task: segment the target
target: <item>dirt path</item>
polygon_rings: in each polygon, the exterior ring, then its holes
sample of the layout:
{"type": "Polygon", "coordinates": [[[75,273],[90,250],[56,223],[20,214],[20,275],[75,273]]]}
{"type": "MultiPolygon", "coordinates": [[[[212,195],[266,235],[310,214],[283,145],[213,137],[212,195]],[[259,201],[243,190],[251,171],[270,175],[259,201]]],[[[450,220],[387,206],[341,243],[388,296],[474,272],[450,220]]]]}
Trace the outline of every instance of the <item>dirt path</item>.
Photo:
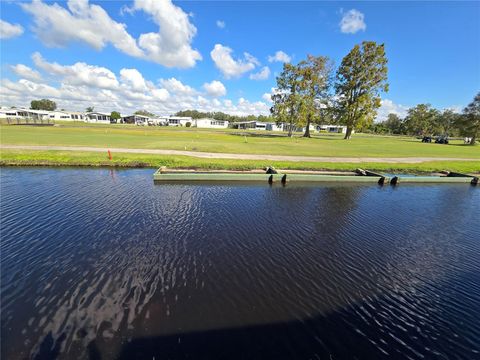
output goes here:
{"type": "Polygon", "coordinates": [[[266,154],[241,154],[219,153],[174,150],[154,149],[140,149],[118,148],[111,148],[68,146],[38,146],[16,145],[0,145],[0,149],[32,150],[41,151],[55,150],[62,151],[72,151],[105,152],[109,149],[113,154],[118,153],[132,153],[145,154],[168,155],[180,155],[200,158],[221,159],[258,160],[286,161],[301,162],[321,162],[332,163],[336,162],[351,163],[361,163],[366,162],[377,163],[419,163],[431,161],[480,161],[480,159],[462,158],[428,157],[398,157],[394,158],[382,157],[321,157],[299,156],[268,155],[266,154]]]}

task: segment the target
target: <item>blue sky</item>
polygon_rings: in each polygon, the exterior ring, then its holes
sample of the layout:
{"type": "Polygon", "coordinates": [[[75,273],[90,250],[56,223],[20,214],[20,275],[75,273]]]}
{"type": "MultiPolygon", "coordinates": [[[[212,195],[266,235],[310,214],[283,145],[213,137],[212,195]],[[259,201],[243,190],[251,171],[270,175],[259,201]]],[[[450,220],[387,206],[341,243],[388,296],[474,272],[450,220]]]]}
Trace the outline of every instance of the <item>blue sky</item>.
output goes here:
{"type": "Polygon", "coordinates": [[[32,99],[40,97],[54,98],[60,108],[82,110],[88,105],[104,111],[118,110],[125,113],[144,108],[159,114],[167,114],[187,108],[243,114],[252,113],[268,113],[268,96],[275,84],[275,74],[281,71],[283,61],[299,62],[309,54],[330,56],[338,66],[342,59],[355,44],[368,39],[385,44],[389,63],[390,92],[382,95],[383,103],[379,118],[393,111],[403,116],[408,107],[421,103],[430,103],[439,109],[450,107],[460,109],[471,100],[480,87],[480,2],[199,2],[142,1],[132,2],[72,0],[68,2],[1,2],[1,106],[28,105],[32,99]]]}

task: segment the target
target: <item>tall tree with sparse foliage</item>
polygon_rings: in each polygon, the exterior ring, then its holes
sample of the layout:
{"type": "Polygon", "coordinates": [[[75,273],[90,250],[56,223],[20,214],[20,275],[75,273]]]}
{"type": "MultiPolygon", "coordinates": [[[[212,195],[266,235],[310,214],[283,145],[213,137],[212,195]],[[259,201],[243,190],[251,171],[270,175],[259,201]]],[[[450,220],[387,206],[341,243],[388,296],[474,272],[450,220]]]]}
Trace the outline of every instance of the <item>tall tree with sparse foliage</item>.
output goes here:
{"type": "Polygon", "coordinates": [[[319,118],[320,110],[328,105],[329,99],[329,91],[331,83],[333,63],[327,56],[320,56],[317,57],[309,55],[306,60],[301,61],[296,67],[298,75],[298,91],[300,104],[299,109],[300,123],[306,125],[303,137],[310,137],[310,126],[315,120],[319,118]]]}
{"type": "Polygon", "coordinates": [[[87,107],[85,111],[88,113],[90,112],[94,112],[94,107],[92,106],[88,107],[87,107]]]}
{"type": "Polygon", "coordinates": [[[380,45],[373,41],[364,41],[361,45],[357,45],[344,57],[340,66],[337,72],[335,88],[337,100],[336,103],[336,108],[340,122],[347,126],[345,139],[349,139],[354,129],[360,127],[365,127],[372,123],[381,104],[380,92],[388,92],[387,73],[387,60],[383,43],[380,45]]]}
{"type": "Polygon", "coordinates": [[[477,139],[480,135],[480,91],[474,98],[472,102],[468,106],[464,108],[462,115],[457,120],[457,126],[463,136],[471,137],[470,145],[474,145],[477,139]]]}
{"type": "Polygon", "coordinates": [[[54,111],[57,107],[56,103],[54,101],[47,99],[42,99],[40,100],[32,100],[31,103],[31,109],[36,110],[41,110],[54,111]]]}
{"type": "Polygon", "coordinates": [[[277,78],[277,87],[271,96],[273,103],[273,105],[270,110],[272,115],[276,120],[277,124],[282,122],[288,124],[288,136],[291,137],[293,130],[297,125],[299,120],[300,100],[299,91],[299,73],[295,65],[288,63],[284,63],[282,72],[277,78]]]}

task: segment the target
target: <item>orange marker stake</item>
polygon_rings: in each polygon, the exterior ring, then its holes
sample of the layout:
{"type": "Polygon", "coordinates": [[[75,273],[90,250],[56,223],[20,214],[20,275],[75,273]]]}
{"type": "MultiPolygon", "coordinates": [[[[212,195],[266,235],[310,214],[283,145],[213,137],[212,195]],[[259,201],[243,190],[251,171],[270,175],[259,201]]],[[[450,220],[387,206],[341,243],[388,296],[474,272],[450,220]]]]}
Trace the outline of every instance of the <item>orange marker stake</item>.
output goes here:
{"type": "Polygon", "coordinates": [[[108,156],[110,160],[112,160],[112,156],[110,150],[108,150],[108,156]]]}

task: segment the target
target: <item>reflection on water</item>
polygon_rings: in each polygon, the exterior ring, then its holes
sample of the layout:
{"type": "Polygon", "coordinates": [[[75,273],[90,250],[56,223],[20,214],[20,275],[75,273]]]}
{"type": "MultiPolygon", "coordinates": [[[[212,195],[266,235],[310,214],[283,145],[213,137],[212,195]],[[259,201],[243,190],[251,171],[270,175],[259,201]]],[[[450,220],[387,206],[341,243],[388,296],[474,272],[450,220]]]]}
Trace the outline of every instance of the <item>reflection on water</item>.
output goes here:
{"type": "Polygon", "coordinates": [[[234,186],[224,185],[153,184],[150,170],[3,169],[1,176],[1,356],[7,359],[40,358],[235,358],[379,358],[386,357],[417,358],[480,358],[480,242],[480,189],[464,185],[410,186],[388,187],[339,185],[270,187],[263,185],[234,186]]]}

